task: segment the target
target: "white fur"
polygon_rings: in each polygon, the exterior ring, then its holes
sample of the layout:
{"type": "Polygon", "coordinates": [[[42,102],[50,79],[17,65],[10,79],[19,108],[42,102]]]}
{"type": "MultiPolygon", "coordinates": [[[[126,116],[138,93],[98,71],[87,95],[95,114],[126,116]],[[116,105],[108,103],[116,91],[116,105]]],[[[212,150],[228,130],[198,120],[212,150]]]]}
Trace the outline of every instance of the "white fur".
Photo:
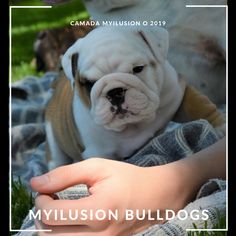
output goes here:
{"type": "Polygon", "coordinates": [[[62,165],[71,163],[71,159],[64,154],[61,150],[57,143],[54,135],[53,132],[52,126],[50,122],[46,122],[45,126],[47,139],[50,153],[50,157],[53,158],[49,161],[49,165],[48,166],[50,170],[62,165]]]}
{"type": "Polygon", "coordinates": [[[91,111],[84,104],[75,90],[73,101],[73,113],[76,125],[79,131],[85,150],[82,154],[83,158],[88,158],[94,156],[100,156],[113,159],[121,159],[130,155],[136,150],[146,143],[158,131],[163,128],[173,115],[180,105],[183,95],[183,90],[179,83],[177,74],[173,67],[166,61],[166,57],[168,49],[168,34],[165,30],[157,28],[150,31],[140,28],[153,49],[155,56],[151,51],[138,32],[138,30],[133,28],[121,28],[106,27],[96,29],[90,33],[83,39],[78,40],[66,53],[63,59],[63,67],[70,80],[71,70],[67,66],[73,53],[79,53],[78,68],[80,75],[96,82],[91,91],[91,111]],[[120,87],[126,88],[125,101],[121,107],[129,111],[123,116],[119,115],[114,115],[110,109],[111,105],[106,96],[109,90],[120,87]],[[132,68],[136,65],[146,65],[144,71],[136,75],[132,74],[132,68]],[[158,65],[153,67],[150,62],[155,61],[158,65]]]}
{"type": "Polygon", "coordinates": [[[91,111],[95,122],[100,125],[103,125],[105,128],[117,131],[121,131],[131,124],[135,124],[144,120],[152,121],[155,117],[155,112],[159,106],[160,102],[158,91],[153,91],[147,87],[144,83],[135,76],[130,74],[124,73],[113,73],[103,77],[97,81],[92,90],[91,93],[92,110],[91,111]],[[123,115],[116,115],[111,112],[110,109],[112,107],[110,103],[106,97],[107,92],[114,88],[118,88],[119,87],[126,88],[125,101],[122,105],[122,109],[127,109],[127,113],[123,115]]]}
{"type": "MultiPolygon", "coordinates": [[[[134,125],[130,125],[129,128],[122,132],[110,131],[95,123],[91,112],[87,109],[79,98],[78,94],[74,95],[73,105],[74,117],[76,117],[75,121],[86,149],[82,154],[83,158],[87,158],[96,156],[108,158],[113,159],[121,159],[130,155],[141,146],[147,142],[151,138],[155,135],[156,131],[163,127],[173,116],[173,112],[179,105],[182,99],[183,94],[182,90],[179,86],[175,86],[177,82],[175,79],[164,84],[165,89],[162,92],[162,101],[158,109],[155,114],[156,119],[151,122],[145,122],[140,124],[134,125]],[[165,92],[172,87],[175,89],[170,93],[165,92]]],[[[175,73],[173,71],[169,73],[175,73]]]]}

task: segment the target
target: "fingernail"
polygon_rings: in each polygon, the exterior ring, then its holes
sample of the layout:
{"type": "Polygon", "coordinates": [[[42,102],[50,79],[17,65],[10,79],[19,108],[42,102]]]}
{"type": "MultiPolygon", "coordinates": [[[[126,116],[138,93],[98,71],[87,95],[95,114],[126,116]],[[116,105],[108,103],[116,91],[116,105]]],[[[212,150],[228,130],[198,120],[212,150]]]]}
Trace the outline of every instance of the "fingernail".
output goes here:
{"type": "Polygon", "coordinates": [[[33,177],[32,180],[35,184],[40,185],[44,185],[49,183],[49,179],[48,175],[40,175],[42,176],[33,177]]]}

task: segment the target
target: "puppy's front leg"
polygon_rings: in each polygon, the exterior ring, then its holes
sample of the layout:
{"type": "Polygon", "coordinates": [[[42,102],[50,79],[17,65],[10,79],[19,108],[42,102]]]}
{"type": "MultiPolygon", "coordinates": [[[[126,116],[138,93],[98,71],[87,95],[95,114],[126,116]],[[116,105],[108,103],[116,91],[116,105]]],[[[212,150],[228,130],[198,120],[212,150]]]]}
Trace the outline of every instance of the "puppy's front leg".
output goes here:
{"type": "Polygon", "coordinates": [[[51,170],[55,168],[63,165],[70,164],[72,163],[72,159],[67,156],[59,147],[54,136],[51,123],[50,122],[46,122],[46,158],[48,161],[48,166],[49,170],[51,170]]]}

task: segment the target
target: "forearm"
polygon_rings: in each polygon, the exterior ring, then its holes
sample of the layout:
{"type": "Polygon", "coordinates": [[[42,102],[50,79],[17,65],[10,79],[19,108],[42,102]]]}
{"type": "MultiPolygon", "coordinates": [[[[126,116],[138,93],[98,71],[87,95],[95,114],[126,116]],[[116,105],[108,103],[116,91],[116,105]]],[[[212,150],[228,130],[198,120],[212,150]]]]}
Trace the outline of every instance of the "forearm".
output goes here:
{"type": "Polygon", "coordinates": [[[183,164],[185,165],[189,165],[197,171],[201,178],[204,182],[211,178],[220,178],[224,179],[226,176],[226,138],[224,137],[218,141],[214,144],[205,149],[201,150],[201,151],[182,160],[183,164]]]}
{"type": "Polygon", "coordinates": [[[174,164],[180,173],[182,173],[183,182],[185,182],[186,188],[190,188],[192,192],[190,192],[189,199],[194,198],[199,189],[208,179],[215,178],[220,178],[224,179],[226,175],[226,141],[225,137],[214,144],[205,149],[204,149],[199,152],[187,157],[184,159],[179,161],[179,163],[175,162],[174,164]]]}
{"type": "MultiPolygon", "coordinates": [[[[165,166],[150,167],[149,172],[151,175],[149,178],[153,180],[151,184],[155,185],[155,179],[160,178],[160,176],[164,180],[161,185],[154,187],[160,189],[157,194],[161,194],[162,190],[168,192],[168,188],[170,188],[173,201],[176,202],[171,206],[171,209],[179,209],[183,207],[195,198],[197,193],[202,185],[209,179],[214,178],[225,178],[226,172],[226,142],[225,137],[209,147],[183,159],[175,162],[164,165],[165,166]]],[[[170,207],[166,203],[166,208],[170,207]]],[[[161,203],[165,202],[164,198],[161,203]]]]}

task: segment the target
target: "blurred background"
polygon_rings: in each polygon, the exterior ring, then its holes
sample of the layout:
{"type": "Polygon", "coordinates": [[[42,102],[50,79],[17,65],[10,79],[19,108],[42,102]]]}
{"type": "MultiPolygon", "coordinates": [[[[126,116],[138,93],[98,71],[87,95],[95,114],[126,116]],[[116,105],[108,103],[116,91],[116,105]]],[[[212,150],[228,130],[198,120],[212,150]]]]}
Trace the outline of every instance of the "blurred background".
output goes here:
{"type": "MultiPolygon", "coordinates": [[[[22,9],[12,8],[12,29],[11,33],[12,39],[12,82],[22,79],[26,76],[31,75],[41,76],[44,72],[37,72],[36,67],[35,52],[34,54],[33,46],[39,32],[46,29],[52,29],[67,26],[69,26],[71,20],[84,20],[90,18],[83,4],[80,0],[73,0],[68,3],[61,4],[54,6],[50,9],[22,9]]],[[[16,6],[44,6],[47,5],[40,0],[11,0],[9,5],[16,6]]]]}
{"type": "MultiPolygon", "coordinates": [[[[58,47],[63,41],[64,38],[68,39],[66,32],[62,30],[57,35],[55,33],[57,29],[72,28],[77,31],[79,31],[74,27],[70,27],[70,20],[84,20],[89,18],[88,14],[80,0],[71,0],[69,3],[56,5],[51,8],[11,8],[12,18],[11,36],[12,40],[12,76],[11,81],[14,82],[24,79],[24,78],[32,75],[40,77],[44,75],[45,70],[37,71],[38,67],[34,49],[34,45],[40,34],[42,38],[42,32],[51,32],[45,35],[45,39],[41,45],[46,41],[49,43],[43,48],[41,47],[41,50],[47,57],[46,52],[51,45],[50,43],[56,41],[58,47]]],[[[23,220],[33,206],[34,204],[32,194],[31,192],[29,193],[19,177],[19,181],[12,178],[12,225],[12,229],[18,229],[21,227],[23,220]]],[[[46,6],[41,0],[12,0],[9,2],[11,6],[46,6]]],[[[27,106],[23,106],[25,100],[21,99],[22,103],[16,105],[16,109],[23,110],[27,106]]],[[[25,103],[30,103],[27,99],[25,103]]],[[[16,233],[14,232],[9,234],[12,235],[16,233]]]]}

